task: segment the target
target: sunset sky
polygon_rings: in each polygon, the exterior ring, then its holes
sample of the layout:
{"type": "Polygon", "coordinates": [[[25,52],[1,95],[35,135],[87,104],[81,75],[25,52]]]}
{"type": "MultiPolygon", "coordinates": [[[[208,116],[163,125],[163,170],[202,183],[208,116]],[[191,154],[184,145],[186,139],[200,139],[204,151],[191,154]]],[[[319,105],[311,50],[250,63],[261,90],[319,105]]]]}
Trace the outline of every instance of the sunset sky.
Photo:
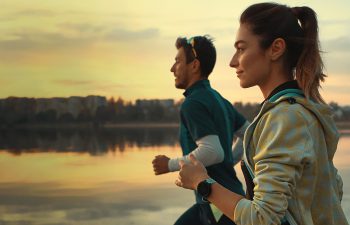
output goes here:
{"type": "MultiPolygon", "coordinates": [[[[260,102],[263,98],[258,88],[242,89],[233,69],[228,66],[229,62],[234,51],[234,42],[240,13],[249,5],[259,1],[244,1],[224,0],[218,1],[200,0],[179,0],[175,1],[157,0],[92,0],[78,1],[56,0],[0,0],[0,99],[10,96],[27,97],[59,97],[97,95],[109,97],[121,97],[127,100],[159,98],[181,99],[183,91],[175,89],[173,75],[170,71],[176,52],[174,44],[177,37],[209,34],[214,37],[218,55],[217,63],[210,78],[212,85],[231,101],[260,102]]],[[[325,1],[313,0],[276,1],[292,6],[306,5],[312,7],[318,14],[321,44],[328,78],[323,86],[323,95],[327,102],[335,101],[343,105],[350,105],[350,13],[350,1],[346,0],[325,1]]]]}

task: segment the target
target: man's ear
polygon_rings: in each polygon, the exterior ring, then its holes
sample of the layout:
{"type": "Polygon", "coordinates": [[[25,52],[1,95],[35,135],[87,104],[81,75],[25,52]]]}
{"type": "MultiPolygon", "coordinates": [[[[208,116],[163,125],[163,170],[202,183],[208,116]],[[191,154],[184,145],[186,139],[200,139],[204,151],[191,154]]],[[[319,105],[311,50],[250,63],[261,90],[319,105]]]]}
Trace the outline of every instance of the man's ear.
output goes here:
{"type": "Polygon", "coordinates": [[[200,61],[197,59],[195,59],[192,63],[192,68],[193,68],[195,72],[200,71],[200,61]]]}
{"type": "Polygon", "coordinates": [[[285,40],[281,38],[276,38],[272,43],[269,50],[270,50],[269,52],[271,60],[274,61],[278,60],[284,54],[286,50],[286,44],[285,40]]]}

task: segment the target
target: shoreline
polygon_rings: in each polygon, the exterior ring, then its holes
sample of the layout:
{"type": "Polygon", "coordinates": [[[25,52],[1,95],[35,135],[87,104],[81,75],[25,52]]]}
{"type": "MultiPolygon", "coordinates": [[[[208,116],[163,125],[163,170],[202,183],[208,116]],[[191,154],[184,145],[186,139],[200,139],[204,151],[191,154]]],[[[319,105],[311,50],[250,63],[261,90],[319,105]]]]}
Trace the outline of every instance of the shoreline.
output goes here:
{"type": "Polygon", "coordinates": [[[105,124],[100,126],[100,128],[110,129],[111,128],[178,128],[179,126],[179,124],[178,123],[174,123],[168,122],[170,123],[122,123],[118,124],[112,123],[105,124]]]}
{"type": "Polygon", "coordinates": [[[112,123],[98,124],[92,122],[89,122],[85,123],[62,123],[58,124],[54,123],[55,124],[24,124],[9,126],[11,127],[5,126],[0,126],[0,130],[19,130],[23,129],[24,130],[47,129],[114,129],[125,128],[129,129],[146,128],[178,128],[180,124],[173,122],[175,123],[169,122],[159,123],[155,122],[143,123],[136,122],[138,123],[112,123]]]}
{"type": "MultiPolygon", "coordinates": [[[[130,122],[126,123],[114,123],[96,124],[92,122],[88,122],[86,123],[72,123],[50,124],[28,124],[16,125],[9,127],[4,126],[0,126],[0,130],[9,130],[24,129],[28,130],[35,129],[111,129],[126,128],[130,129],[145,128],[178,128],[180,123],[174,122],[140,122],[134,123],[130,122]]],[[[350,133],[350,122],[336,122],[336,125],[340,133],[350,133]]]]}

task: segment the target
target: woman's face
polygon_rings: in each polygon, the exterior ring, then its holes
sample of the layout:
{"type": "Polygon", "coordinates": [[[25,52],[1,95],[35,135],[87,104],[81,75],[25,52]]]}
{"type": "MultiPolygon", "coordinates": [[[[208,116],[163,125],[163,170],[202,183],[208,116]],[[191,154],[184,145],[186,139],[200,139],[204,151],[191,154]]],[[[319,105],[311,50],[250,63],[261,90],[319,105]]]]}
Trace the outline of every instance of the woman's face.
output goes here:
{"type": "Polygon", "coordinates": [[[248,24],[241,24],[239,28],[237,33],[235,45],[236,51],[231,60],[230,66],[236,69],[237,76],[240,80],[240,86],[243,88],[247,88],[252,87],[256,85],[261,86],[265,85],[268,81],[271,70],[271,62],[268,56],[268,50],[261,49],[259,42],[260,41],[259,36],[257,36],[252,33],[248,24]]]}

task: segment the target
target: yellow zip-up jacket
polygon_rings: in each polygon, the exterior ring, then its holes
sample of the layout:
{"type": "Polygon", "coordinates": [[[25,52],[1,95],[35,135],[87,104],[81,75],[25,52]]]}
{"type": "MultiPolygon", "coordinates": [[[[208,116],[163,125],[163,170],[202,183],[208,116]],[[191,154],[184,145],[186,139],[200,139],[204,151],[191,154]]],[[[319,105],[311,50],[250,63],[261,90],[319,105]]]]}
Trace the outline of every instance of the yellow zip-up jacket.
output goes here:
{"type": "Polygon", "coordinates": [[[266,101],[263,105],[260,112],[248,128],[245,134],[244,141],[245,153],[244,157],[247,165],[251,170],[254,176],[254,200],[243,199],[238,202],[234,212],[234,222],[238,225],[257,225],[280,224],[282,219],[287,218],[291,225],[342,225],[348,223],[341,207],[342,189],[342,182],[333,163],[333,159],[339,138],[339,134],[332,118],[332,112],[328,106],[315,103],[303,97],[295,97],[291,98],[285,95],[274,101],[266,101]]]}

